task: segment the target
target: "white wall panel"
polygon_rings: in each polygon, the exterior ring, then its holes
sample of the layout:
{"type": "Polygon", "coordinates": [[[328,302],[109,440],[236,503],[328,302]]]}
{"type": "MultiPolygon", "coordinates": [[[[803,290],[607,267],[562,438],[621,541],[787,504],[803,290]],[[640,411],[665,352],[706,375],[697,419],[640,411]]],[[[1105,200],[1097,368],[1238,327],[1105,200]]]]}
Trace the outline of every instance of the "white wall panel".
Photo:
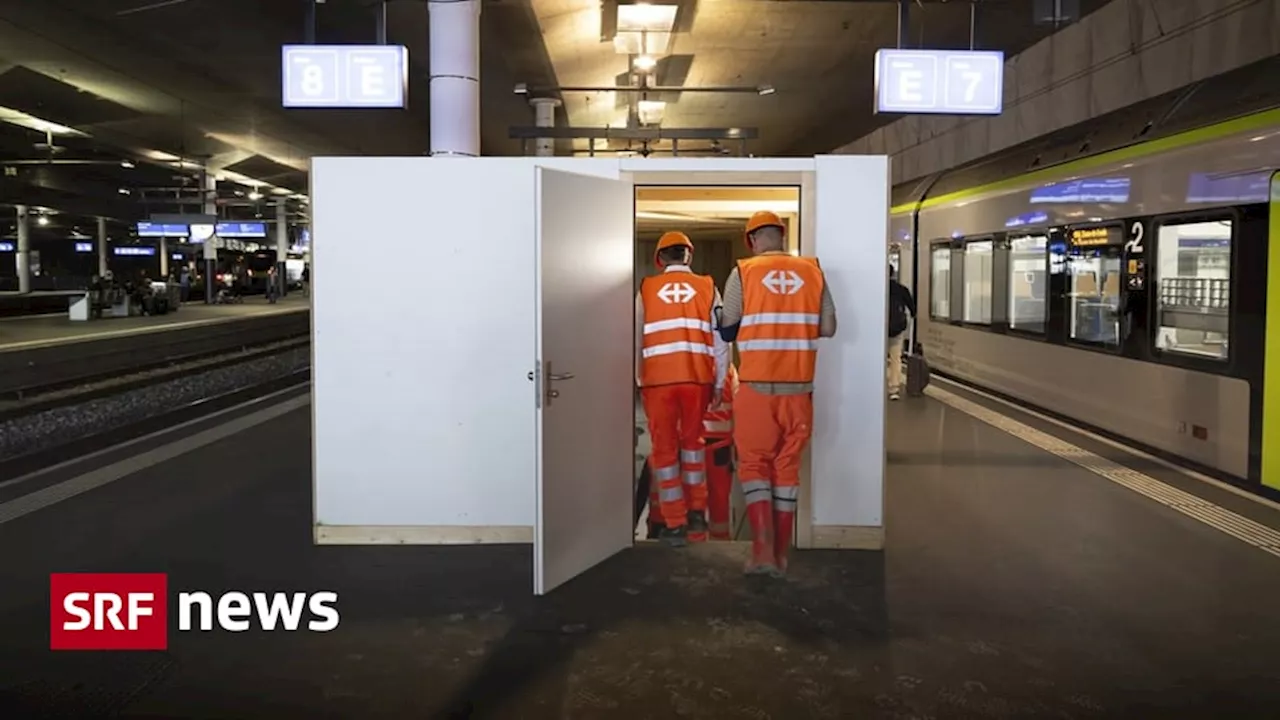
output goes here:
{"type": "Polygon", "coordinates": [[[313,356],[315,516],[317,525],[442,527],[532,526],[534,510],[535,426],[532,384],[526,379],[534,350],[534,168],[526,158],[435,159],[425,158],[316,158],[312,170],[313,356]]]}

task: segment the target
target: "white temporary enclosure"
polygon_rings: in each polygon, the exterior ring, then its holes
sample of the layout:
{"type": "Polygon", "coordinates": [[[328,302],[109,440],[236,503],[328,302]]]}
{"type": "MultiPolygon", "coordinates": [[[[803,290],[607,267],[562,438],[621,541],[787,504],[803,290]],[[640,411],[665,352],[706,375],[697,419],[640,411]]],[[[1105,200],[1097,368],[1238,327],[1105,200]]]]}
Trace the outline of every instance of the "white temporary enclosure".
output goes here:
{"type": "Polygon", "coordinates": [[[820,346],[813,440],[802,486],[798,547],[883,548],[884,394],[888,164],[884,156],[841,155],[810,159],[316,158],[312,164],[313,424],[315,541],[322,544],[416,544],[534,543],[534,592],[545,593],[632,544],[634,186],[639,185],[793,185],[801,187],[800,252],[819,257],[838,308],[839,332],[820,346]]]}

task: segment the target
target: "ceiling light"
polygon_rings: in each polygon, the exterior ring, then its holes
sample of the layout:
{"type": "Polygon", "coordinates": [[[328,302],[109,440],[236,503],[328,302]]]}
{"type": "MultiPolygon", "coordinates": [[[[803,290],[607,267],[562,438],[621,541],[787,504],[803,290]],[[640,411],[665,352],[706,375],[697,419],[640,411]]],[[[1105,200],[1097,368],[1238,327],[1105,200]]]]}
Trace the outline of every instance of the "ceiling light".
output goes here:
{"type": "Polygon", "coordinates": [[[522,95],[528,94],[528,85],[525,83],[520,83],[515,85],[513,91],[515,94],[522,95]]]}
{"type": "Polygon", "coordinates": [[[643,71],[649,71],[655,68],[658,60],[648,55],[642,55],[636,57],[633,61],[633,67],[638,70],[643,71]]]}
{"type": "Polygon", "coordinates": [[[653,125],[660,124],[663,119],[666,103],[662,101],[656,101],[645,100],[637,102],[637,114],[640,122],[645,125],[653,125]]]}
{"type": "Polygon", "coordinates": [[[41,226],[47,226],[50,222],[48,217],[43,215],[37,216],[37,224],[41,226]]]}
{"type": "Polygon", "coordinates": [[[128,160],[123,160],[119,163],[121,167],[127,169],[131,169],[135,167],[134,163],[128,160]]]}
{"type": "Polygon", "coordinates": [[[757,89],[758,94],[762,96],[774,94],[776,90],[770,85],[759,85],[757,89]]]}
{"type": "Polygon", "coordinates": [[[118,193],[122,195],[129,195],[131,194],[130,190],[129,190],[125,188],[118,188],[118,193]]]}
{"type": "Polygon", "coordinates": [[[75,129],[39,118],[18,110],[0,106],[0,121],[39,132],[59,136],[76,136],[87,137],[87,134],[75,129]]]}
{"type": "Polygon", "coordinates": [[[613,41],[616,54],[661,56],[667,54],[671,39],[671,32],[618,32],[614,37],[613,41]]]}
{"type": "Polygon", "coordinates": [[[678,6],[674,5],[656,5],[646,4],[633,4],[619,5],[617,9],[617,32],[646,32],[669,33],[674,27],[678,6]]]}
{"type": "Polygon", "coordinates": [[[258,200],[263,197],[261,193],[255,190],[248,194],[248,198],[251,200],[258,200]]]}
{"type": "Polygon", "coordinates": [[[177,156],[161,151],[147,151],[146,154],[151,159],[163,162],[175,162],[181,159],[177,156]]]}

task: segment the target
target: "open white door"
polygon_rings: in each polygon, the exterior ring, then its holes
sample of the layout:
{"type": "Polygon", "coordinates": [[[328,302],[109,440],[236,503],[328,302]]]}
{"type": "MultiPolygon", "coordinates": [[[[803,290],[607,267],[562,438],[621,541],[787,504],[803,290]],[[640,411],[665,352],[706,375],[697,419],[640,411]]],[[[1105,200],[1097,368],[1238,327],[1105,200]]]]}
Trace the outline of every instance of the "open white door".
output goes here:
{"type": "Polygon", "coordinates": [[[539,405],[539,457],[534,557],[534,593],[544,594],[631,545],[634,401],[633,332],[634,197],[631,183],[538,168],[537,368],[535,382],[539,405]]]}

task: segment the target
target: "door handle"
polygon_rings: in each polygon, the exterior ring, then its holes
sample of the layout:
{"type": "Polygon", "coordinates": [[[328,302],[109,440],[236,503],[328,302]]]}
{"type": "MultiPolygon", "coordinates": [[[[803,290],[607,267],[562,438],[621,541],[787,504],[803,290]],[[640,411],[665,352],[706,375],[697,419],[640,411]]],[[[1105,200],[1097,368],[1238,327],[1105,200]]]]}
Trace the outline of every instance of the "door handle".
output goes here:
{"type": "Polygon", "coordinates": [[[570,373],[556,373],[554,374],[549,374],[549,378],[554,381],[558,381],[569,380],[574,379],[574,374],[570,373]]]}

